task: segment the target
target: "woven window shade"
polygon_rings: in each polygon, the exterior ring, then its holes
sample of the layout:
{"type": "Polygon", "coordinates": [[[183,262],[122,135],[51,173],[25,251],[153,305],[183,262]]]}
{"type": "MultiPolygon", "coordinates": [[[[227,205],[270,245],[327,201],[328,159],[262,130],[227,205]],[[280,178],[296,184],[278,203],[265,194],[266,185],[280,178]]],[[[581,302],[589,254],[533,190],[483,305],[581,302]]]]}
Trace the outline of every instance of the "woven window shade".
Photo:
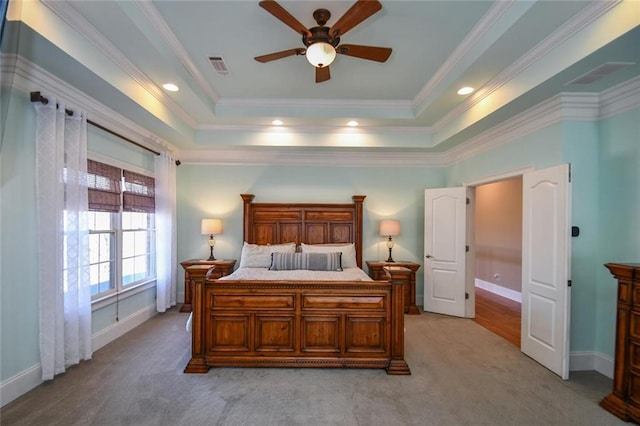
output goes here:
{"type": "Polygon", "coordinates": [[[155,182],[154,178],[124,170],[125,190],[123,200],[123,211],[155,213],[155,182]]]}
{"type": "Polygon", "coordinates": [[[87,178],[88,194],[89,210],[94,211],[119,212],[121,203],[121,179],[122,173],[121,169],[92,160],[88,160],[87,165],[87,178]]]}

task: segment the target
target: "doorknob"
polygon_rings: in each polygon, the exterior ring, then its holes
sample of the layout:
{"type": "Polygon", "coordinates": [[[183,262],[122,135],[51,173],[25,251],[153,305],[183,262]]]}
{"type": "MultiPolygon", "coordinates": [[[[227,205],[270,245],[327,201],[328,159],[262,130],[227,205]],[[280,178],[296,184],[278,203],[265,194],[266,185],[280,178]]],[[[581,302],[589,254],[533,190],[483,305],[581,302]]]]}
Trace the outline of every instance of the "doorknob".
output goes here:
{"type": "Polygon", "coordinates": [[[426,255],[425,257],[429,259],[434,257],[430,255],[426,255]]]}

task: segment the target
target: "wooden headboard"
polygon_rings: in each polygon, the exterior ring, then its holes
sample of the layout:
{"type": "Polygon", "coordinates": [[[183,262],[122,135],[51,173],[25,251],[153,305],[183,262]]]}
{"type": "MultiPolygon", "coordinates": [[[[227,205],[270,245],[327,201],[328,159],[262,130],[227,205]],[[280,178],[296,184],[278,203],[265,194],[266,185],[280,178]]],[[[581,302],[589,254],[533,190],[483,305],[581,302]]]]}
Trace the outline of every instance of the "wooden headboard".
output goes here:
{"type": "Polygon", "coordinates": [[[244,241],[255,244],[277,244],[290,242],[312,244],[345,243],[355,243],[356,259],[358,266],[362,269],[362,232],[364,195],[354,195],[351,203],[253,203],[254,194],[241,194],[244,204],[244,241]]]}

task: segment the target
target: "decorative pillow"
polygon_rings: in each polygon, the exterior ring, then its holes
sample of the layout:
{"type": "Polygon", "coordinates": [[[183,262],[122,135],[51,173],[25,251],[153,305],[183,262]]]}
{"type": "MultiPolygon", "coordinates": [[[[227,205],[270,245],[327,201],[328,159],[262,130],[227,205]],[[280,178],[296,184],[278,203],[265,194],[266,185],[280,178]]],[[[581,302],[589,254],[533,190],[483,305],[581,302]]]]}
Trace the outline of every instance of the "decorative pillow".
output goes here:
{"type": "Polygon", "coordinates": [[[277,252],[294,253],[296,249],[296,245],[294,242],[285,244],[264,245],[252,244],[245,242],[242,249],[241,257],[239,267],[242,268],[269,268],[271,261],[271,253],[277,252]]]}
{"type": "Polygon", "coordinates": [[[324,244],[310,245],[302,243],[301,248],[302,253],[329,253],[338,251],[342,253],[342,268],[349,268],[358,267],[356,259],[355,245],[353,243],[343,244],[324,244]]]}
{"type": "Polygon", "coordinates": [[[341,260],[341,252],[321,253],[286,253],[274,252],[271,256],[272,258],[269,270],[301,270],[324,271],[342,271],[341,260]]]}

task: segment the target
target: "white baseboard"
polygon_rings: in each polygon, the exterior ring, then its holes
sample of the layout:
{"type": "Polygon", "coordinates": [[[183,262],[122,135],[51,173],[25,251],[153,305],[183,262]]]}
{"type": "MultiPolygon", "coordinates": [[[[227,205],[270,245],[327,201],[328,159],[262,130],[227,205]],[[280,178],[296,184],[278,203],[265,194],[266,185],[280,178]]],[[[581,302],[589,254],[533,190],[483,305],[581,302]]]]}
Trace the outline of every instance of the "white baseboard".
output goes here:
{"type": "Polygon", "coordinates": [[[570,371],[590,371],[594,370],[607,377],[612,379],[614,371],[614,360],[609,356],[596,352],[582,351],[584,352],[570,352],[570,362],[569,360],[570,371]]]}
{"type": "MultiPolygon", "coordinates": [[[[0,407],[2,407],[34,388],[43,383],[42,378],[41,365],[37,364],[0,383],[0,407]]],[[[100,331],[92,336],[92,347],[94,352],[136,327],[157,314],[155,305],[150,305],[112,325],[100,331]]]]}
{"type": "Polygon", "coordinates": [[[37,364],[29,368],[8,379],[0,384],[0,406],[2,407],[41,384],[42,382],[42,372],[40,364],[37,364]]]}
{"type": "Polygon", "coordinates": [[[155,305],[150,305],[98,332],[92,336],[92,345],[93,351],[96,351],[102,347],[118,338],[157,314],[156,307],[155,305]]]}
{"type": "MultiPolygon", "coordinates": [[[[571,352],[569,356],[569,365],[570,371],[596,371],[605,376],[612,379],[614,372],[614,359],[604,354],[596,352],[584,351],[586,352],[571,352]]],[[[475,278],[475,286],[484,289],[521,303],[521,293],[475,278]]]]}
{"type": "Polygon", "coordinates": [[[477,278],[475,278],[475,286],[485,290],[501,296],[517,302],[521,303],[522,297],[520,292],[503,287],[477,278]]]}

